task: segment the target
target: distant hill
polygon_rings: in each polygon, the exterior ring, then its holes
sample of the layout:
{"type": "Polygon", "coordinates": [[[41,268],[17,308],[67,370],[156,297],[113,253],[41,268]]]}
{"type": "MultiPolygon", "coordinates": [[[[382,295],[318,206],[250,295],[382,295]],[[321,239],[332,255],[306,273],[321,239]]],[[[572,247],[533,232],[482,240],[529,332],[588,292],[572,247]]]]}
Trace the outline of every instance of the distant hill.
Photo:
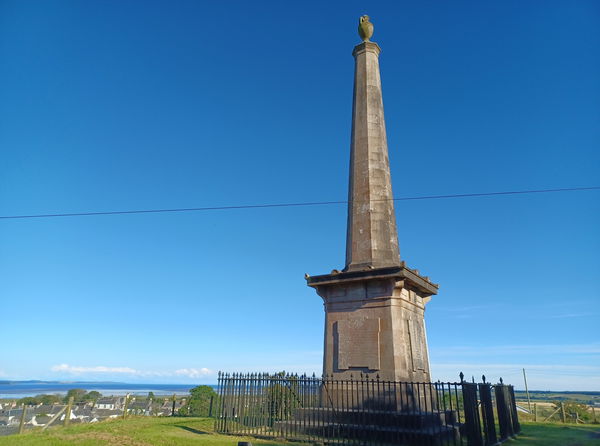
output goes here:
{"type": "Polygon", "coordinates": [[[56,381],[34,380],[0,380],[0,385],[9,385],[32,384],[104,384],[125,384],[127,383],[108,381],[56,381]]]}
{"type": "MultiPolygon", "coordinates": [[[[595,405],[600,405],[600,391],[542,391],[534,390],[529,392],[529,394],[531,401],[574,401],[586,404],[595,405]]],[[[520,400],[524,400],[528,397],[524,390],[515,391],[515,397],[520,400]]]]}

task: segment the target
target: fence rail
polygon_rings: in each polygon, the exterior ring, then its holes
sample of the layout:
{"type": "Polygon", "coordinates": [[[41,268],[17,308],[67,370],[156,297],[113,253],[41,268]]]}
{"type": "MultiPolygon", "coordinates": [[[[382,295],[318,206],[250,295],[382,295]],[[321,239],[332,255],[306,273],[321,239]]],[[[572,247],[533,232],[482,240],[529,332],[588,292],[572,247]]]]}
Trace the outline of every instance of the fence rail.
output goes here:
{"type": "Polygon", "coordinates": [[[219,374],[215,430],[220,433],[333,444],[382,445],[380,444],[490,446],[511,438],[520,432],[513,387],[502,383],[493,385],[485,382],[485,376],[482,383],[454,382],[438,383],[384,381],[375,376],[360,375],[357,379],[339,380],[328,377],[282,374],[219,374]]]}

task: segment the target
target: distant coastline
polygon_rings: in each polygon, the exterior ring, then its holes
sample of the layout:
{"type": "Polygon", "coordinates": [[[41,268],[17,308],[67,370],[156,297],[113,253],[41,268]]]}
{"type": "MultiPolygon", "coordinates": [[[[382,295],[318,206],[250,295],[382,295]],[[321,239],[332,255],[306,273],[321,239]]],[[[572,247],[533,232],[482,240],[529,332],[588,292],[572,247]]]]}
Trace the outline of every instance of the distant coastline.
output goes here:
{"type": "MultiPolygon", "coordinates": [[[[88,391],[97,391],[106,396],[112,395],[117,396],[129,393],[133,395],[147,395],[150,391],[157,395],[187,395],[190,389],[199,384],[174,384],[134,383],[110,382],[76,381],[46,381],[36,380],[20,381],[2,380],[0,383],[0,399],[15,399],[42,394],[66,394],[68,390],[78,388],[88,391]]],[[[216,388],[216,385],[208,384],[212,387],[216,388]]]]}

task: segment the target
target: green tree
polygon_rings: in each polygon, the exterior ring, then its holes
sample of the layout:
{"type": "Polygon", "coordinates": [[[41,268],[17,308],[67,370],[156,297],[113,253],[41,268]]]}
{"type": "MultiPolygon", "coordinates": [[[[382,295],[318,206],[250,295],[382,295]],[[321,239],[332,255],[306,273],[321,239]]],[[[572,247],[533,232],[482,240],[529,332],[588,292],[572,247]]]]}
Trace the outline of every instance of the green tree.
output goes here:
{"type": "Polygon", "coordinates": [[[76,403],[78,402],[82,402],[85,395],[86,395],[86,391],[83,389],[70,389],[67,393],[63,400],[66,404],[71,396],[74,398],[74,402],[76,403]]]}
{"type": "Polygon", "coordinates": [[[100,392],[96,391],[91,391],[82,396],[82,401],[97,401],[102,395],[100,392]]]}
{"type": "Polygon", "coordinates": [[[19,399],[17,402],[17,404],[22,405],[22,404],[27,405],[35,405],[39,404],[35,397],[26,397],[19,399]]]}
{"type": "Polygon", "coordinates": [[[289,419],[292,413],[300,404],[298,394],[299,390],[298,377],[294,375],[287,374],[283,371],[275,374],[267,390],[267,399],[268,409],[270,416],[273,420],[282,420],[289,419]]]}
{"type": "Polygon", "coordinates": [[[42,394],[32,397],[25,397],[18,400],[18,404],[33,405],[43,404],[48,405],[54,404],[60,402],[61,398],[57,395],[47,394],[42,394]]]}
{"type": "Polygon", "coordinates": [[[179,410],[179,415],[192,416],[201,416],[205,417],[210,415],[209,414],[211,399],[213,399],[213,405],[217,395],[213,388],[205,385],[201,385],[190,390],[190,396],[186,405],[179,410]]]}
{"type": "Polygon", "coordinates": [[[41,394],[43,395],[39,395],[35,398],[38,398],[41,404],[50,405],[61,402],[61,399],[59,395],[45,394],[41,394]]]}
{"type": "MultiPolygon", "coordinates": [[[[571,401],[563,401],[564,409],[566,416],[566,421],[572,421],[575,419],[586,422],[591,422],[593,417],[588,409],[587,405],[571,401]]],[[[552,402],[557,410],[560,406],[560,402],[558,401],[552,402]]]]}

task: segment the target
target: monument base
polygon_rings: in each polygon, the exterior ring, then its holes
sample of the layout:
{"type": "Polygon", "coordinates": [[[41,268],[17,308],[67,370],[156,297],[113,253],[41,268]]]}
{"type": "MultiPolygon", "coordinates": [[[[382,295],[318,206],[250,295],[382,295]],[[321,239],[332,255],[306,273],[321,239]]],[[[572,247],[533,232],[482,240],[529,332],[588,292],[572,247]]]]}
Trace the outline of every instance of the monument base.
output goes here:
{"type": "MultiPolygon", "coordinates": [[[[424,319],[425,306],[432,294],[437,294],[437,285],[402,264],[397,266],[359,271],[335,272],[328,275],[307,277],[308,285],[315,288],[324,301],[325,315],[324,375],[336,379],[348,381],[366,374],[386,381],[431,382],[424,319]]],[[[419,396],[423,401],[416,401],[415,406],[424,406],[426,396],[419,396]]],[[[397,406],[396,411],[404,408],[397,406]]],[[[395,401],[404,399],[399,397],[395,401]]]]}

